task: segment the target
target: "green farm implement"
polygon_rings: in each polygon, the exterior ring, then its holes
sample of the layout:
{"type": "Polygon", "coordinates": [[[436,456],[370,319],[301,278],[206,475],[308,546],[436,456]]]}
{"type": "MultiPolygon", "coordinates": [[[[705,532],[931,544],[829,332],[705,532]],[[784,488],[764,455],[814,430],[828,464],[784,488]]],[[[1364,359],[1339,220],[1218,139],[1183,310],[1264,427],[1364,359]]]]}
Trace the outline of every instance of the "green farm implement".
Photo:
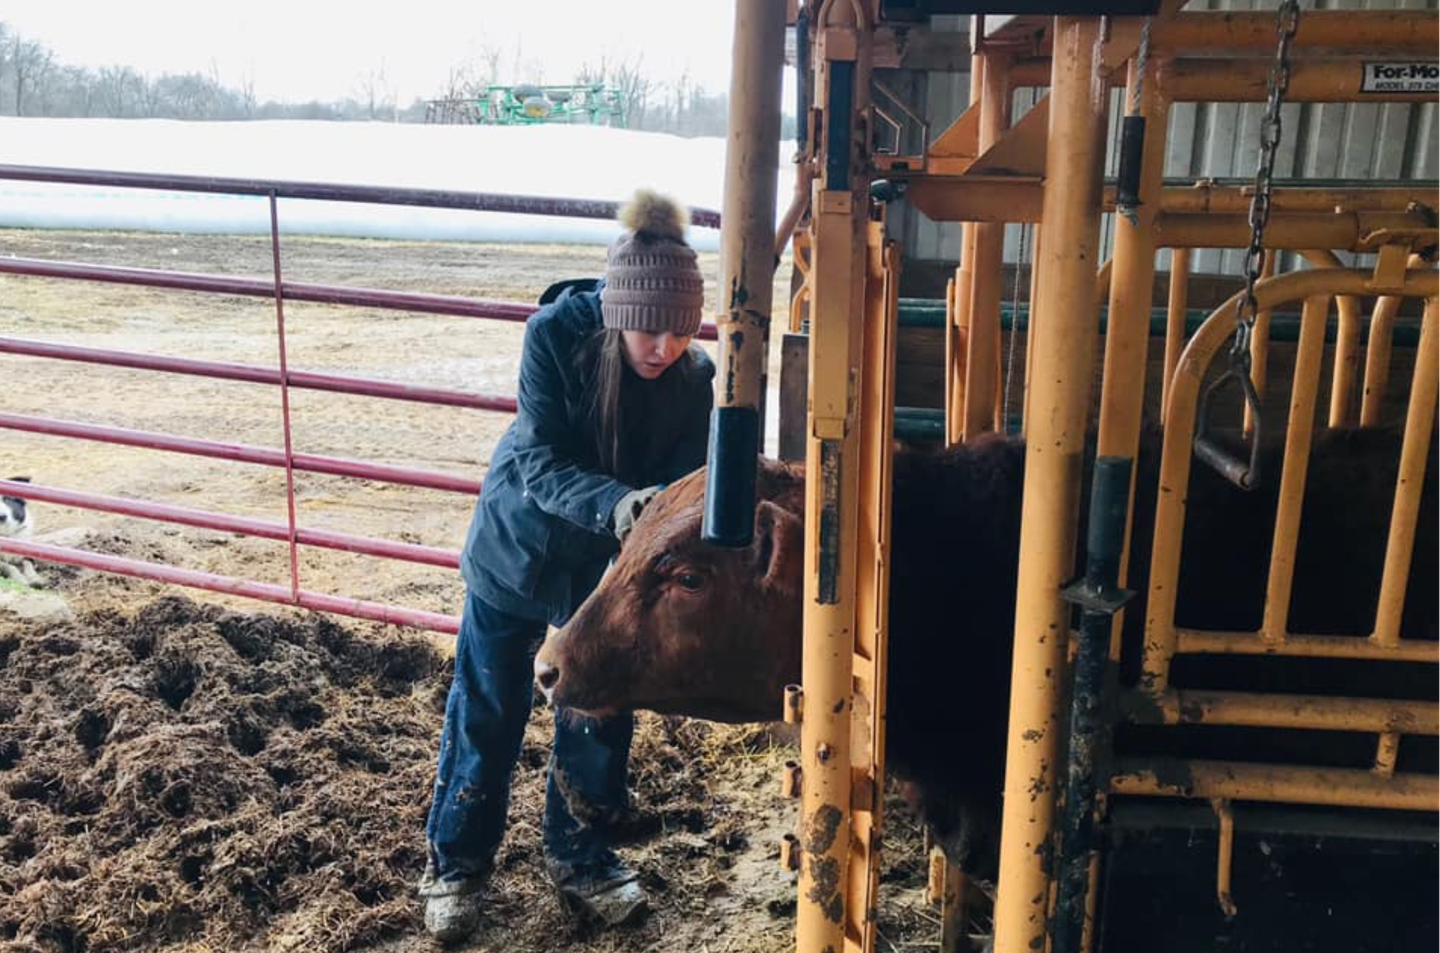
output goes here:
{"type": "Polygon", "coordinates": [[[547,123],[559,123],[625,126],[624,98],[618,89],[598,84],[546,85],[520,84],[516,85],[488,85],[483,93],[472,98],[433,100],[428,103],[426,121],[434,123],[467,123],[506,125],[529,125],[547,123]]]}

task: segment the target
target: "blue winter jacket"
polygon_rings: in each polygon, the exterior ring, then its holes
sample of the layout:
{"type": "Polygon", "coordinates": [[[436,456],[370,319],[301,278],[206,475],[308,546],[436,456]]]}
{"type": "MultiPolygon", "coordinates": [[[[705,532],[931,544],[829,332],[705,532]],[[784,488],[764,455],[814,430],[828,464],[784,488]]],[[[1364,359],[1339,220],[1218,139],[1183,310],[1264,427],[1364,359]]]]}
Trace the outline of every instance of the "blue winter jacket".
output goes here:
{"type": "Polygon", "coordinates": [[[588,411],[591,398],[576,362],[577,351],[601,327],[600,289],[596,292],[569,292],[531,317],[526,327],[520,371],[517,418],[497,444],[479,495],[460,562],[466,585],[489,604],[515,615],[561,626],[593,589],[618,547],[611,526],[612,509],[631,489],[674,481],[705,463],[715,369],[712,361],[697,347],[665,373],[684,375],[679,432],[663,441],[664,453],[640,462],[639,481],[633,488],[601,471],[588,411]]]}

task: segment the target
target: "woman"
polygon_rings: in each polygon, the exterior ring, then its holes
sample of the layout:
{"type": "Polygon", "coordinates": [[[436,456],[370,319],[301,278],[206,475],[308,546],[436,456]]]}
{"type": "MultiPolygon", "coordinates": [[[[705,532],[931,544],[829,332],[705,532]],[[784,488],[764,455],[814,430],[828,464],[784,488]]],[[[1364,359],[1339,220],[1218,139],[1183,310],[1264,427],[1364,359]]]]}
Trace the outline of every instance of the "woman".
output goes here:
{"type": "MultiPolygon", "coordinates": [[[[422,885],[427,931],[448,942],[470,935],[478,922],[482,889],[504,831],[510,783],[532,702],[532,658],[549,624],[561,626],[590,593],[642,508],[662,486],[704,464],[715,366],[691,340],[702,320],[703,284],[694,252],[684,241],[685,213],[669,200],[642,190],[620,213],[627,230],[610,249],[605,280],[595,292],[568,291],[529,319],[523,345],[516,420],[496,445],[460,562],[467,589],[428,825],[429,863],[422,885]]],[[[640,917],[647,901],[636,875],[609,849],[609,832],[627,809],[626,769],[634,719],[630,714],[589,722],[557,711],[544,814],[544,846],[548,870],[567,906],[613,925],[640,917]]]]}

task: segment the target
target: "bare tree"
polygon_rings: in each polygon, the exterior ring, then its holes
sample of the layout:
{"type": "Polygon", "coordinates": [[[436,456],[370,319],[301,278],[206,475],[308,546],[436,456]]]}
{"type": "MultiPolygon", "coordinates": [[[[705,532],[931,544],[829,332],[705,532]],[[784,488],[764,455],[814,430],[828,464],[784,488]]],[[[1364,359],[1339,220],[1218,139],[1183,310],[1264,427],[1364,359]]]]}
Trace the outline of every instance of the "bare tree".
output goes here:
{"type": "Polygon", "coordinates": [[[511,75],[506,78],[507,84],[530,83],[542,85],[545,81],[545,70],[543,60],[537,58],[524,56],[521,42],[517,40],[512,60],[511,75]]]}
{"type": "Polygon", "coordinates": [[[34,91],[33,100],[42,116],[88,117],[93,114],[97,97],[97,86],[95,74],[83,67],[59,66],[48,71],[34,91]]]}
{"type": "Polygon", "coordinates": [[[161,115],[164,102],[164,96],[158,80],[153,80],[146,76],[142,76],[140,85],[136,88],[139,116],[147,118],[153,118],[161,115]]]}
{"type": "Polygon", "coordinates": [[[728,121],[728,96],[724,94],[711,94],[705,91],[703,87],[695,87],[689,99],[686,112],[678,130],[681,135],[698,136],[722,136],[726,133],[728,121]]]}
{"type": "MultiPolygon", "coordinates": [[[[451,103],[441,115],[450,117],[447,121],[455,121],[457,116],[467,117],[465,121],[476,121],[480,116],[478,111],[486,111],[490,109],[488,92],[491,86],[498,82],[500,61],[504,51],[491,44],[483,44],[473,58],[449,68],[444,87],[437,98],[451,103]]],[[[403,114],[407,117],[417,111],[413,103],[403,114]]]]}
{"type": "MultiPolygon", "coordinates": [[[[0,22],[0,95],[5,94],[7,82],[6,77],[11,67],[11,42],[9,37],[10,31],[4,22],[0,22]]],[[[1,112],[4,107],[0,107],[1,112]]]]}
{"type": "Polygon", "coordinates": [[[171,118],[190,120],[213,118],[229,118],[240,111],[233,104],[233,95],[209,78],[198,73],[166,74],[154,83],[162,114],[171,118]]]}
{"type": "Polygon", "coordinates": [[[648,101],[654,89],[654,83],[642,73],[643,55],[637,55],[633,61],[627,60],[623,61],[611,71],[610,81],[618,90],[625,113],[625,125],[630,128],[644,128],[648,101]]]}
{"type": "Polygon", "coordinates": [[[257,101],[254,86],[255,82],[253,72],[247,70],[241,79],[238,92],[240,105],[244,118],[253,120],[257,107],[257,101]]]}
{"type": "Polygon", "coordinates": [[[140,114],[141,88],[144,84],[144,79],[130,67],[108,66],[100,69],[95,78],[95,99],[98,112],[106,116],[120,118],[132,117],[140,114]]]}
{"type": "Polygon", "coordinates": [[[468,68],[462,65],[458,67],[453,66],[449,68],[444,86],[439,98],[444,99],[459,99],[465,96],[470,82],[468,68]]]}
{"type": "Polygon", "coordinates": [[[14,103],[16,116],[24,115],[27,94],[40,85],[53,66],[53,57],[50,50],[33,41],[26,41],[16,32],[10,44],[10,70],[14,77],[14,103]]]}
{"type": "Polygon", "coordinates": [[[479,53],[479,61],[481,65],[481,73],[478,79],[485,85],[495,84],[499,82],[500,71],[500,61],[503,54],[501,48],[493,44],[487,43],[481,46],[479,53]]]}
{"type": "Polygon", "coordinates": [[[580,85],[593,86],[603,85],[608,79],[607,59],[602,55],[598,66],[593,66],[587,62],[583,63],[577,72],[575,82],[580,85]]]}
{"type": "Polygon", "coordinates": [[[696,107],[697,97],[703,93],[694,82],[687,69],[683,71],[675,83],[675,98],[674,111],[670,131],[680,135],[693,134],[691,127],[691,119],[696,107]]]}
{"type": "Polygon", "coordinates": [[[394,95],[386,77],[383,59],[380,65],[361,74],[359,80],[360,100],[367,112],[369,119],[374,120],[380,112],[394,113],[394,95]]]}

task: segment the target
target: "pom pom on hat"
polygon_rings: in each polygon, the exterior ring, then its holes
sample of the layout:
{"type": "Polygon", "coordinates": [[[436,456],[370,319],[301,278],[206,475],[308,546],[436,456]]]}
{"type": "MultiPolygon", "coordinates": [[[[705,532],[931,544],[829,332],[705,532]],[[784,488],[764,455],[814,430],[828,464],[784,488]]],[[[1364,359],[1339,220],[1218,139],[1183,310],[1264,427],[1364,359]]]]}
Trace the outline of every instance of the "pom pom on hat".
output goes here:
{"type": "Polygon", "coordinates": [[[649,190],[639,190],[618,214],[621,222],[628,230],[610,247],[606,272],[606,284],[601,298],[603,324],[607,328],[693,336],[699,329],[703,307],[703,283],[694,252],[683,239],[688,215],[675,201],[649,190]]]}
{"type": "Polygon", "coordinates": [[[619,210],[618,219],[628,230],[651,239],[667,239],[678,242],[683,240],[689,216],[687,211],[671,199],[651,190],[641,189],[619,210]]]}

